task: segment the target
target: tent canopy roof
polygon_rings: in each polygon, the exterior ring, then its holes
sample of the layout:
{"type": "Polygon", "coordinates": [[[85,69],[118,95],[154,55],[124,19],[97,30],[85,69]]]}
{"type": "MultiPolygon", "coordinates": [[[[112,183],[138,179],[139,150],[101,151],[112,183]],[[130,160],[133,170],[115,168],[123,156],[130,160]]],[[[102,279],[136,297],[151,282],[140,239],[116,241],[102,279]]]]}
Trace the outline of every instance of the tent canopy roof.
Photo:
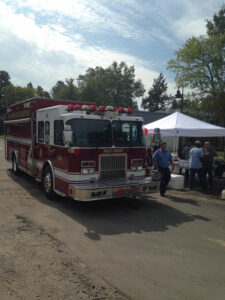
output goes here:
{"type": "Polygon", "coordinates": [[[153,134],[155,128],[160,128],[162,136],[172,136],[195,137],[214,137],[225,136],[225,128],[217,126],[211,124],[191,117],[186,115],[179,112],[176,112],[172,114],[157,121],[150,123],[144,126],[148,129],[148,134],[153,134]]]}

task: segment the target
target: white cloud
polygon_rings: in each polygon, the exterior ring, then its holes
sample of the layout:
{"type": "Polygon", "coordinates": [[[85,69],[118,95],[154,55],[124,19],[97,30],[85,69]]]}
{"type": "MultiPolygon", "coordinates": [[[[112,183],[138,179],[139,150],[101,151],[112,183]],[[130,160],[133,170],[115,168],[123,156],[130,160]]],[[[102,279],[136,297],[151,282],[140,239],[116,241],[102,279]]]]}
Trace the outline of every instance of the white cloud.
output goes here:
{"type": "Polygon", "coordinates": [[[1,67],[9,72],[13,81],[17,84],[24,85],[31,81],[35,86],[39,84],[48,90],[55,84],[57,80],[63,80],[67,77],[71,77],[75,78],[89,67],[94,67],[98,65],[104,67],[108,66],[114,61],[124,61],[129,65],[135,65],[137,78],[141,78],[147,90],[153,82],[153,78],[157,76],[157,72],[151,70],[150,63],[137,58],[131,55],[115,50],[88,45],[82,36],[78,35],[72,39],[64,34],[63,28],[56,26],[43,25],[39,27],[35,22],[35,18],[16,13],[9,7],[0,3],[0,32],[1,36],[0,45],[0,53],[2,58],[4,58],[4,62],[1,67]]]}
{"type": "Polygon", "coordinates": [[[65,1],[57,0],[12,0],[9,5],[27,9],[28,8],[33,10],[34,12],[42,14],[46,16],[55,14],[63,17],[65,23],[65,18],[69,18],[84,29],[91,32],[105,32],[114,31],[119,35],[125,38],[140,39],[144,39],[148,38],[148,33],[141,29],[132,25],[127,17],[115,11],[110,10],[106,5],[102,5],[100,1],[92,0],[93,1],[85,0],[63,0],[65,1]]]}
{"type": "Polygon", "coordinates": [[[190,20],[186,18],[184,18],[177,21],[173,24],[171,28],[173,29],[177,37],[182,40],[185,40],[192,37],[193,36],[197,36],[206,34],[206,31],[205,20],[203,19],[190,20]]]}
{"type": "MultiPolygon", "coordinates": [[[[154,42],[161,42],[162,48],[166,51],[165,44],[171,48],[178,48],[181,42],[193,35],[205,34],[205,18],[211,18],[214,11],[218,10],[220,0],[213,1],[209,0],[202,1],[186,0],[172,0],[168,1],[162,0],[153,1],[145,0],[141,1],[133,0],[115,0],[110,3],[106,0],[14,0],[0,0],[0,53],[2,60],[0,68],[9,72],[14,82],[24,86],[30,80],[35,85],[40,84],[46,89],[50,89],[57,80],[63,80],[67,77],[75,78],[89,67],[101,66],[106,67],[114,61],[124,61],[129,65],[134,65],[136,70],[136,77],[141,79],[147,91],[152,84],[154,78],[158,76],[158,72],[154,71],[152,63],[129,54],[130,49],[123,51],[118,48],[110,49],[105,45],[101,47],[94,44],[89,44],[85,37],[83,32],[100,33],[107,33],[109,38],[114,35],[134,40],[138,43],[145,41],[144,45],[154,52],[154,42]],[[174,7],[179,7],[178,11],[174,11],[174,7]]],[[[168,93],[175,93],[174,84],[169,80],[168,93]]],[[[162,68],[162,64],[157,68],[162,68]]]]}
{"type": "Polygon", "coordinates": [[[177,3],[180,4],[183,9],[179,11],[181,16],[177,18],[170,18],[170,28],[176,37],[183,41],[193,36],[197,36],[206,34],[206,19],[212,19],[214,13],[218,11],[223,3],[219,0],[213,0],[215,1],[207,0],[198,0],[200,1],[192,0],[178,0],[177,3]]]}

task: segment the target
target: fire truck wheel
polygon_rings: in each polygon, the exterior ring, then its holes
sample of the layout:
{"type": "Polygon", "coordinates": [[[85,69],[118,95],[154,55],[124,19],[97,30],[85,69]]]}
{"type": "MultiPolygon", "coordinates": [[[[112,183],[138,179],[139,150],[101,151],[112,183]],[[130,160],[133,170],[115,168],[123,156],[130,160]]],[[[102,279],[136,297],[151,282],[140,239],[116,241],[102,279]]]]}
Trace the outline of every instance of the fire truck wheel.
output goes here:
{"type": "Polygon", "coordinates": [[[48,199],[53,200],[55,195],[54,191],[53,190],[53,179],[52,172],[50,168],[51,167],[47,167],[44,171],[43,181],[43,185],[45,194],[48,199]]]}
{"type": "Polygon", "coordinates": [[[19,174],[18,163],[17,165],[16,157],[17,156],[13,155],[12,166],[12,170],[14,174],[18,176],[19,174]]]}

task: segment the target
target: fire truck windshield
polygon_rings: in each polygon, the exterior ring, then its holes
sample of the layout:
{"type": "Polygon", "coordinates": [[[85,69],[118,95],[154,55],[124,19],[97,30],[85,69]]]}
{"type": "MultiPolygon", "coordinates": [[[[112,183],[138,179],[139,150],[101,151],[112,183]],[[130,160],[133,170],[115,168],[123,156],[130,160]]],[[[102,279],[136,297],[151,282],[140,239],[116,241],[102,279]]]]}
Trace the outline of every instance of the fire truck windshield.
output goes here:
{"type": "Polygon", "coordinates": [[[112,147],[112,145],[119,147],[132,147],[145,146],[145,141],[142,128],[143,123],[139,121],[126,121],[117,120],[111,121],[107,120],[85,119],[71,119],[65,123],[71,126],[73,133],[73,141],[72,146],[77,147],[112,147]]]}
{"type": "Polygon", "coordinates": [[[113,137],[114,145],[117,147],[130,147],[145,146],[145,140],[143,135],[143,131],[142,129],[143,123],[139,121],[117,121],[117,120],[112,122],[113,137]]]}
{"type": "Polygon", "coordinates": [[[71,119],[66,122],[66,124],[71,125],[71,126],[73,133],[73,146],[76,147],[111,147],[113,143],[112,142],[112,136],[111,123],[109,120],[77,119],[71,119]]]}

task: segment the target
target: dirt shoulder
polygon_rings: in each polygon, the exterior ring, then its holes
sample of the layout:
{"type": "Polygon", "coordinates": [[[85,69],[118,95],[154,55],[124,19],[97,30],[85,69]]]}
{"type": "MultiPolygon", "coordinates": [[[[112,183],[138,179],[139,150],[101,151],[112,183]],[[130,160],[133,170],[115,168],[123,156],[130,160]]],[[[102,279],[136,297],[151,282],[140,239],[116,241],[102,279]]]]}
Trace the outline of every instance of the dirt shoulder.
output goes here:
{"type": "MultiPolygon", "coordinates": [[[[36,225],[22,215],[5,214],[3,210],[4,217],[1,212],[0,237],[0,281],[1,299],[97,299],[128,299],[123,294],[102,279],[98,277],[76,256],[61,242],[42,228],[36,225]]],[[[4,200],[9,201],[9,199],[4,200]]]]}
{"type": "Polygon", "coordinates": [[[25,215],[27,210],[34,211],[44,210],[45,206],[34,200],[30,194],[32,191],[40,194],[41,190],[37,189],[32,180],[28,181],[27,189],[25,189],[18,183],[24,179],[15,177],[10,170],[10,164],[4,160],[4,141],[0,140],[0,300],[15,299],[122,299],[127,299],[127,297],[109,283],[100,277],[83,262],[79,258],[75,251],[54,236],[54,232],[43,226],[37,224],[25,215]]]}

